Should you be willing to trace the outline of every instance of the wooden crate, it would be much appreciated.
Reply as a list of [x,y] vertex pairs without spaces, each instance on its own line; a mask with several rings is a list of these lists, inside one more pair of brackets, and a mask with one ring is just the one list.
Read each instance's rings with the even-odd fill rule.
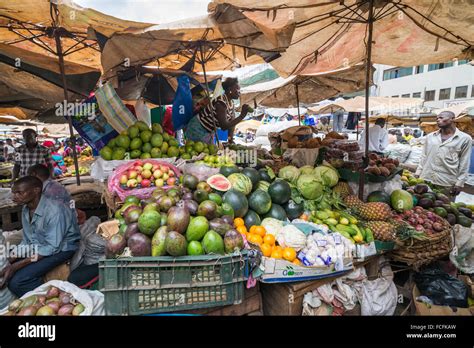
[[256,316],[263,315],[262,296],[259,287],[258,282],[257,285],[250,289],[245,289],[244,294],[244,300],[239,304],[227,306],[209,308],[197,310],[186,311],[181,313],[192,314],[197,314],[209,316],[242,316],[246,315],[251,316]]
[[21,206],[10,206],[8,207],[0,208],[0,228],[4,231],[8,231],[20,229],[22,228],[21,216],[22,208]]

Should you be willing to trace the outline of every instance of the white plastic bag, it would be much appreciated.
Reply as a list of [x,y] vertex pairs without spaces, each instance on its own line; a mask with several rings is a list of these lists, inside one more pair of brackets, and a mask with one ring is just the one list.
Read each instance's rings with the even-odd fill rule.
[[135,105],[135,109],[136,115],[138,120],[141,121],[145,122],[150,128],[151,126],[151,114],[150,110],[143,99],[139,99],[136,103]]
[[[84,306],[84,310],[79,316],[101,315],[105,315],[104,304],[104,295],[99,291],[84,290],[69,282],[56,280],[52,280],[27,293],[20,298],[23,299],[33,295],[45,295],[50,287],[54,286],[72,295],[73,298]],[[4,314],[8,311],[8,307],[7,307],[0,311],[0,316]]]

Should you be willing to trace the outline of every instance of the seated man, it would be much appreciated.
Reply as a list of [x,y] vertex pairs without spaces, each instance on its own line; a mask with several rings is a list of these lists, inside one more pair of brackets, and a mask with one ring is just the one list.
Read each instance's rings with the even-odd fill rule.
[[82,211],[78,209],[75,209],[75,206],[71,196],[64,186],[59,183],[51,178],[50,173],[47,167],[41,164],[37,164],[28,168],[28,175],[35,176],[43,182],[43,195],[47,198],[61,202],[72,209],[76,211],[78,223],[81,225],[85,222],[86,218],[86,214]]
[[14,183],[12,190],[14,202],[23,206],[22,214],[23,234],[23,239],[20,245],[27,248],[25,258],[10,260],[11,264],[5,268],[0,275],[3,279],[0,288],[7,284],[10,291],[19,297],[43,284],[43,278],[48,272],[72,258],[79,245],[80,237],[79,227],[75,221],[72,211],[63,205],[42,195],[43,183],[38,178],[31,176],[25,176]]

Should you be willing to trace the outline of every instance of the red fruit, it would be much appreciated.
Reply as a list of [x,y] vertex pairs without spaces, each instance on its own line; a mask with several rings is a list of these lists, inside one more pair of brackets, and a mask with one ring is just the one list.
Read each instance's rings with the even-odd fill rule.
[[176,178],[175,177],[171,177],[167,179],[167,185],[171,186],[175,185],[176,181]]
[[419,225],[423,225],[425,222],[426,221],[422,218],[418,218],[417,221],[417,222]]
[[146,179],[142,179],[141,184],[142,188],[145,188],[150,187],[151,184],[150,180]]
[[414,228],[418,231],[424,231],[424,227],[422,225],[418,225]]
[[443,225],[441,223],[437,222],[435,222],[432,226],[434,230],[434,231],[439,232],[443,231],[444,229]]

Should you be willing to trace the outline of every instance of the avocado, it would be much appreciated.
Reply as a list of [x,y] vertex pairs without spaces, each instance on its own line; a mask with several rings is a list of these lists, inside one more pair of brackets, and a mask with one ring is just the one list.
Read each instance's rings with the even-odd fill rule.
[[462,226],[470,228],[472,224],[472,220],[471,219],[466,217],[462,215],[459,215],[457,218],[457,223],[461,225]]

